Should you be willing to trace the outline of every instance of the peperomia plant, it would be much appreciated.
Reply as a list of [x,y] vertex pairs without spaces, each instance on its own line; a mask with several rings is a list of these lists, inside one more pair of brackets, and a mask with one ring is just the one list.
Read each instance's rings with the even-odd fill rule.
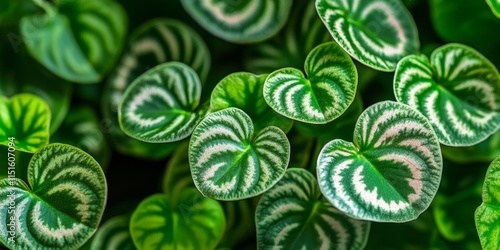
[[500,57],[498,53],[500,21],[499,1],[487,0],[173,0],[1,0],[0,5],[0,229],[0,248],[16,249],[380,249],[498,249],[500,236],[498,203],[500,138]]

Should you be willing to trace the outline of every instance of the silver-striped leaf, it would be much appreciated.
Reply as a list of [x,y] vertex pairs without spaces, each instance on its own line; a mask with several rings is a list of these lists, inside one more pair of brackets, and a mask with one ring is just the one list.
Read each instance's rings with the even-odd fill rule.
[[352,60],[336,43],[330,42],[315,47],[309,54],[305,62],[305,71],[307,78],[304,75],[302,71],[294,68],[286,68],[275,71],[268,76],[265,82],[263,92],[265,100],[272,109],[284,116],[299,121],[316,124],[323,124],[332,121],[344,113],[355,98],[358,78],[356,69]]
[[500,76],[496,67],[478,52],[468,46],[457,44],[449,44],[435,49],[429,60],[425,55],[412,55],[404,58],[398,64],[394,79],[394,90],[396,99],[417,109],[428,118],[442,144],[453,146],[468,146],[476,144],[484,140],[500,128]]
[[304,169],[290,168],[276,185],[263,195],[257,206],[256,212],[257,240],[259,249],[363,249],[367,241],[370,228],[370,222],[353,219],[334,208],[328,201],[320,200],[321,194],[316,180],[312,174]]
[[494,14],[499,18],[500,18],[500,1],[498,0],[486,0],[487,3]]
[[178,141],[183,139],[189,136],[198,122],[204,115],[208,107],[202,106],[198,108],[201,96],[201,83],[195,71],[185,64],[180,62],[170,62],[159,65],[148,71],[136,79],[128,88],[124,94],[123,98],[118,110],[118,117],[121,129],[128,135],[136,139],[153,143],[162,143]]
[[[9,178],[0,180],[0,228],[0,242],[10,248],[15,249],[76,249],[83,245],[95,232],[100,222],[106,201],[107,187],[105,176],[100,166],[90,155],[79,149],[69,145],[55,143],[43,147],[34,154],[28,167],[28,176],[29,186],[21,180],[16,178]],[[14,233],[14,242],[8,239]]]
[[442,168],[442,158],[438,140],[435,133],[426,118],[416,110],[404,104],[390,101],[384,101],[366,108],[357,121],[354,133],[354,143],[338,139],[332,141],[323,147],[317,160],[317,174],[320,188],[325,197],[337,208],[353,218],[373,221],[392,222],[404,222],[416,219],[430,204],[436,193],[441,180]]
[[129,229],[129,225],[130,215],[119,215],[111,218],[105,221],[98,229],[95,234],[93,238],[90,246],[90,250],[135,250],[136,248],[132,240]]
[[284,25],[287,21],[292,2],[288,0],[250,0],[228,1],[206,0],[181,0],[186,12],[200,25],[212,34],[225,40],[236,43],[250,43],[264,40],[276,34]]
[[350,55],[360,62],[368,66],[381,71],[394,71],[399,60],[405,56],[416,53],[419,49],[419,39],[416,25],[410,13],[400,0],[316,0],[316,7],[318,14],[336,42]]
[[189,163],[194,183],[200,192],[205,196],[220,200],[234,200],[243,199],[261,194],[278,182],[285,172],[288,165],[290,154],[290,145],[284,132],[277,127],[271,126],[262,129],[258,134],[254,135],[254,128],[251,118],[242,110],[235,108],[228,108],[208,115],[198,124],[191,137],[189,148]]

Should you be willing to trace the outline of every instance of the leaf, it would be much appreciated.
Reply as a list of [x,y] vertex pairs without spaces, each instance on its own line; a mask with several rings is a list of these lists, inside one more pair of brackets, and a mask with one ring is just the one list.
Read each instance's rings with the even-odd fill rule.
[[482,195],[483,203],[475,210],[475,220],[477,231],[478,232],[482,247],[485,250],[491,250],[500,249],[500,171],[500,157],[497,157],[488,168],[483,186],[483,191]]
[[400,0],[361,0],[357,1],[343,0],[316,0],[316,9],[321,19],[334,39],[347,53],[360,62],[368,66],[381,71],[394,71],[396,67],[397,62],[406,55],[415,54],[419,49],[419,39],[416,25],[410,13]]
[[161,194],[152,195],[141,202],[132,215],[130,223],[130,230],[133,241],[138,249],[194,249],[198,250],[207,249],[214,249],[219,241],[222,237],[224,231],[225,223],[224,213],[220,204],[216,201],[202,197],[194,188],[185,191],[180,195],[179,206],[173,207],[169,199]]
[[8,99],[4,97],[0,96],[0,144],[7,146],[9,145],[9,138],[14,138],[15,149],[24,152],[28,152],[32,153],[48,143],[50,135],[49,131],[51,116],[50,110],[44,100],[37,96],[25,93],[16,95]]
[[250,116],[255,126],[257,132],[268,126],[275,126],[287,132],[291,129],[292,121],[283,117],[270,108],[264,100],[263,93],[263,88],[267,75],[256,75],[245,72],[239,72],[237,73],[233,73],[223,78],[215,87],[211,95],[211,112],[219,111],[220,110],[231,107],[235,107],[240,109]]
[[121,50],[127,27],[127,17],[125,11],[117,2],[110,0],[103,1],[99,0],[81,0],[59,1],[57,8],[48,2],[39,0],[34,1],[47,12],[43,15],[25,16],[20,23],[21,32],[30,55],[56,75],[66,80],[79,83],[95,83],[101,80],[114,64]]
[[492,11],[495,15],[496,16],[499,18],[500,18],[500,1],[496,0],[486,0],[487,4],[488,4]]
[[453,146],[468,146],[476,144],[484,140],[500,128],[500,76],[497,69],[485,58],[472,48],[458,44],[449,44],[436,49],[432,54],[430,60],[424,55],[414,55],[406,57],[398,63],[394,79],[394,90],[396,99],[417,109],[428,118],[442,144]]
[[194,183],[200,192],[205,196],[220,200],[235,200],[247,198],[261,194],[278,182],[285,172],[290,156],[290,145],[284,132],[276,127],[272,126],[262,129],[258,134],[254,135],[254,128],[250,117],[238,108],[228,108],[208,115],[198,124],[191,137],[189,147],[189,162]]
[[129,232],[129,223],[130,215],[120,215],[111,218],[104,222],[99,228],[95,234],[92,240],[90,248],[92,250],[106,250],[110,249],[117,250],[134,250],[136,249]]
[[321,191],[325,197],[329,201],[337,208],[353,218],[373,221],[390,222],[404,222],[416,219],[429,206],[437,191],[441,179],[442,165],[442,159],[438,140],[431,126],[423,115],[406,105],[390,101],[376,103],[369,107],[362,113],[357,122],[354,133],[354,143],[337,139],[330,142],[323,148],[318,158],[317,169],[317,174]]
[[202,107],[197,110],[201,96],[201,83],[195,71],[185,64],[178,62],[168,62],[160,65],[148,71],[136,79],[129,87],[125,93],[119,108],[118,117],[121,129],[128,135],[136,139],[153,143],[162,143],[178,141],[183,139],[189,136],[200,119],[203,118],[206,108]]
[[305,63],[305,71],[308,77],[307,79],[300,70],[293,68],[286,68],[275,71],[268,76],[264,85],[264,98],[270,107],[283,116],[296,120],[309,123],[322,124],[329,122],[335,119],[345,112],[354,99],[356,93],[357,81],[357,73],[354,64],[349,56],[339,47],[335,43],[331,42],[317,46],[309,54]]
[[326,201],[320,200],[321,194],[314,176],[305,169],[290,168],[276,185],[263,195],[256,209],[257,240],[259,249],[363,249],[367,241],[370,228],[370,222],[356,220],[348,217],[333,207]]
[[[98,163],[88,154],[72,146],[58,143],[44,146],[33,155],[28,168],[28,176],[29,186],[19,179],[0,179],[0,225],[0,242],[11,249],[76,249],[85,243],[94,233],[99,225],[106,201],[107,189],[106,179]],[[15,243],[7,239],[14,234]],[[10,211],[15,209],[15,215]],[[12,230],[10,223],[14,225]],[[13,232],[8,234],[8,230]]]
[[196,0],[181,0],[185,10],[196,22],[208,31],[215,36],[234,43],[249,43],[261,41],[269,38],[276,34],[285,24],[291,8],[292,2],[287,0],[243,0],[227,2],[210,0],[201,2]]

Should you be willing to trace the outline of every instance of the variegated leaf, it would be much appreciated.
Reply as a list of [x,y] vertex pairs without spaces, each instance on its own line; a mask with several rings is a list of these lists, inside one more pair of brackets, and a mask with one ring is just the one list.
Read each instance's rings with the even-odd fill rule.
[[487,3],[491,9],[494,14],[499,18],[500,18],[500,0],[486,0]]
[[419,49],[419,39],[416,25],[410,13],[400,0],[316,0],[316,7],[318,14],[336,42],[350,55],[357,60],[366,65],[375,69],[383,71],[394,71],[399,60],[405,56],[416,53]]
[[264,40],[274,35],[283,27],[287,20],[292,3],[292,1],[286,0],[250,0],[228,1],[206,0],[181,0],[185,10],[190,14],[190,16],[209,32],[218,37],[231,42],[240,43],[250,43]]
[[438,140],[432,127],[424,116],[409,106],[397,102],[385,101],[370,106],[362,113],[357,122],[354,133],[354,143],[337,139],[330,142],[323,148],[318,158],[317,167],[317,174],[320,188],[325,197],[337,208],[352,217],[365,220],[389,222],[403,222],[416,219],[430,204],[436,193],[441,179],[442,165],[442,158]]
[[370,222],[356,220],[348,217],[324,200],[319,200],[321,194],[316,180],[313,175],[304,169],[290,168],[276,185],[263,195],[256,209],[257,240],[259,249],[363,249],[367,241],[370,228]]
[[278,128],[272,126],[262,129],[258,134],[254,135],[254,128],[250,117],[240,109],[234,108],[228,108],[207,115],[196,128],[191,136],[189,148],[189,162],[194,183],[203,195],[220,200],[237,200],[255,196],[264,192],[278,182],[285,172],[290,156],[290,145],[284,132]]
[[90,250],[134,250],[136,249],[131,237],[129,229],[129,225],[130,215],[120,215],[111,218],[104,222],[99,228],[95,234],[93,238],[90,246]]
[[87,241],[94,233],[99,225],[106,201],[107,190],[106,179],[99,164],[88,154],[72,146],[57,143],[48,145],[42,148],[33,155],[28,168],[28,176],[29,186],[19,179],[15,178],[0,179],[0,242],[10,248],[15,249],[77,249]]
[[309,54],[306,60],[305,65],[306,78],[300,70],[293,68],[286,68],[275,71],[268,76],[265,83],[263,92],[265,100],[272,109],[284,116],[296,120],[309,123],[320,124],[329,122],[340,116],[350,105],[354,99],[356,93],[357,83],[357,71],[350,57],[339,47],[333,42],[329,42],[315,47]]
[[484,140],[500,128],[500,77],[498,69],[478,52],[468,46],[457,44],[449,44],[436,49],[432,54],[430,60],[424,55],[414,55],[403,58],[398,64],[394,80],[394,92],[398,101],[409,105],[417,109],[428,118],[442,144],[453,146],[468,146],[476,144]]
[[128,135],[136,139],[154,143],[161,143],[179,141],[189,136],[198,122],[205,114],[207,107],[202,106],[198,109],[201,96],[201,83],[195,71],[185,64],[178,62],[168,62],[160,65],[150,70],[139,77],[130,85],[124,95],[118,111],[118,117],[122,130]]

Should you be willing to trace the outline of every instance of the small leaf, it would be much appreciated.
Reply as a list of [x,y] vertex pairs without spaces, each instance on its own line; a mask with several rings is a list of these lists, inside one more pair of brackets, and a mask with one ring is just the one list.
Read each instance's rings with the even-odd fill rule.
[[356,93],[357,81],[357,73],[354,64],[349,56],[339,47],[334,42],[319,45],[309,53],[305,63],[305,71],[308,76],[306,79],[300,70],[292,68],[286,68],[275,71],[268,76],[264,85],[264,98],[270,107],[283,116],[296,120],[309,123],[322,124],[329,122],[340,116],[350,105],[354,99]]
[[278,182],[285,172],[290,156],[290,146],[287,138],[283,131],[276,127],[271,126],[263,129],[256,135],[254,135],[254,128],[250,117],[238,108],[227,108],[207,115],[196,128],[191,136],[189,148],[189,162],[194,183],[200,192],[205,196],[220,200],[237,200],[255,196],[264,192]]
[[14,148],[20,151],[33,153],[34,152],[49,142],[50,133],[49,132],[51,116],[50,110],[44,100],[37,96],[30,94],[19,94],[8,99],[4,97],[0,96],[0,144],[8,146],[10,142],[8,138],[15,138],[14,143]]
[[93,238],[91,243],[90,250],[134,250],[136,249],[130,235],[129,228],[129,223],[130,215],[120,215],[111,218],[104,222],[99,228],[95,234]]
[[437,191],[441,179],[442,165],[442,158],[438,140],[431,126],[425,117],[417,111],[404,104],[390,101],[386,101],[372,105],[363,112],[357,122],[354,133],[354,143],[337,139],[330,142],[323,148],[318,158],[317,173],[320,188],[325,197],[337,208],[352,217],[365,220],[388,222],[404,222],[416,219],[429,206]]
[[192,0],[182,0],[181,2],[190,16],[209,32],[218,37],[231,42],[238,43],[250,43],[264,40],[276,34],[285,24],[293,1],[286,0],[254,0],[222,1],[210,0],[206,1]]
[[416,25],[410,13],[400,0],[361,0],[357,1],[345,0],[316,0],[316,9],[321,19],[337,43],[350,55],[357,60],[366,65],[375,69],[383,71],[394,71],[399,60],[405,56],[416,53],[419,49],[419,39]]
[[484,140],[500,128],[500,76],[496,67],[479,53],[471,48],[461,44],[449,44],[436,49],[432,54],[430,60],[424,55],[412,55],[404,58],[398,64],[394,79],[394,92],[398,101],[409,105],[417,109],[428,118],[442,144],[453,146],[468,146],[476,144]]
[[494,14],[499,18],[500,18],[500,1],[498,0],[486,0],[487,3],[491,9]]
[[370,228],[370,222],[356,220],[348,217],[333,207],[327,201],[319,200],[321,193],[318,188],[318,184],[313,175],[304,169],[290,168],[276,185],[263,195],[256,209],[257,240],[259,249],[363,249],[367,241]]
[[183,139],[189,136],[198,122],[204,115],[206,109],[204,106],[197,110],[201,96],[201,83],[195,71],[185,64],[178,62],[168,62],[160,65],[148,71],[136,79],[129,87],[125,93],[119,108],[118,118],[122,129],[126,134],[136,139],[154,143],[162,143],[178,141]]

